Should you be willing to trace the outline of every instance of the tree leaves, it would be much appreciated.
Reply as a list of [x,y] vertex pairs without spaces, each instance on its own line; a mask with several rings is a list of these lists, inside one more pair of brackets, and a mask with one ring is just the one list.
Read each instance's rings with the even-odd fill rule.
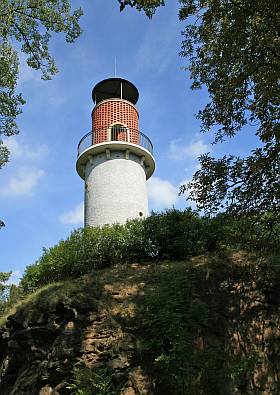
[[0,272],[0,314],[4,311],[7,300],[10,287],[11,286],[6,284],[6,283],[9,279],[12,273],[13,272]]
[[[58,71],[53,58],[49,52],[49,41],[51,37],[51,32],[59,33],[60,32],[65,34],[67,42],[73,42],[81,33],[81,29],[78,22],[82,14],[82,10],[78,9],[71,13],[70,0],[54,0],[50,2],[46,0],[1,0],[0,7],[0,133],[9,136],[18,133],[18,128],[16,122],[16,118],[22,111],[21,107],[25,102],[20,94],[16,93],[19,68],[19,61],[18,54],[16,49],[15,40],[20,44],[21,51],[27,55],[27,64],[31,67],[41,71],[43,79],[49,79]],[[7,151],[3,151],[4,147],[0,147],[0,168],[8,160]]]
[[118,0],[118,1],[120,5],[120,13],[124,10],[126,6],[134,7],[139,11],[143,10],[149,18],[151,18],[159,6],[164,6],[166,1],[162,0]]
[[[15,93],[18,75],[18,57],[9,40],[0,38],[0,135],[3,134],[7,136],[18,133],[18,131],[15,119],[21,112],[21,105],[25,104],[20,94]],[[0,147],[0,168],[8,158],[6,150],[5,155],[2,147]]]
[[[274,213],[279,218],[278,206],[280,201],[279,191],[280,151],[280,86],[279,82],[280,70],[280,54],[279,50],[280,36],[280,8],[276,1],[266,0],[257,3],[250,0],[228,1],[221,0],[215,1],[207,0],[203,2],[191,0],[181,0],[180,19],[189,21],[185,30],[181,55],[190,58],[189,68],[193,81],[192,88],[196,89],[206,84],[211,101],[198,113],[203,133],[218,125],[218,130],[215,134],[215,142],[223,141],[227,137],[232,137],[247,124],[255,126],[254,130],[261,143],[260,148],[255,149],[247,158],[227,157],[220,159],[211,158],[207,155],[200,158],[201,170],[196,172],[191,183],[181,188],[182,192],[189,190],[189,197],[195,201],[200,208],[215,212],[226,204],[229,211],[237,213],[262,214],[266,212]],[[193,22],[193,16],[197,18],[196,23]]]
[[195,173],[191,182],[186,186],[181,186],[181,194],[188,190],[190,199],[195,200],[199,208],[211,213],[224,209],[231,214],[238,215],[264,216],[267,218],[269,225],[279,223],[280,219],[280,165],[279,154],[274,147],[270,149],[260,148],[253,151],[251,155],[244,159],[233,156],[225,156],[221,159],[215,159],[207,154],[200,157],[201,169]]
[[[262,215],[266,210],[278,216],[277,205],[280,205],[279,189],[280,127],[280,3],[274,0],[253,1],[255,0],[180,0],[179,20],[187,22],[183,35],[181,56],[188,58],[187,69],[192,80],[192,89],[198,89],[205,85],[208,90],[210,101],[197,113],[197,118],[201,120],[201,131],[206,132],[215,128],[215,143],[222,142],[225,138],[233,137],[246,125],[250,125],[260,140],[260,146],[250,153],[249,158],[229,157],[214,159],[207,155],[200,158],[201,170],[196,172],[191,183],[181,188],[181,193],[188,191],[188,197],[196,202],[199,208],[214,212],[226,208],[230,211]],[[153,12],[158,5],[156,1],[141,0],[127,3],[140,9],[146,7]]]

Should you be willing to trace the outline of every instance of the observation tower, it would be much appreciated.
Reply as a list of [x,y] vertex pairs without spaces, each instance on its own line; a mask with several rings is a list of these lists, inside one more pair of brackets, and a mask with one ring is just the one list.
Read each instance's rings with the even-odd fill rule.
[[155,161],[153,157],[153,147],[149,138],[139,131],[138,121],[139,116],[136,105],[139,95],[137,88],[129,81],[119,78],[110,78],[97,83],[92,92],[92,98],[95,105],[92,112],[92,130],[81,139],[78,145],[78,156],[76,164],[76,168],[79,175],[85,182],[85,190],[84,217],[85,226],[99,226],[116,223],[124,224],[128,219],[142,218],[148,216],[148,205],[146,181],[151,177],[155,168]]

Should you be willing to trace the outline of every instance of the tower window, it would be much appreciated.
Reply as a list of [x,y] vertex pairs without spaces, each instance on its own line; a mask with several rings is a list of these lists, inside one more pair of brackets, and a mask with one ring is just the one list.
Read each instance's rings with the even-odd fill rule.
[[128,128],[121,124],[116,124],[110,127],[110,136],[109,140],[112,141],[128,141],[129,143],[129,132]]

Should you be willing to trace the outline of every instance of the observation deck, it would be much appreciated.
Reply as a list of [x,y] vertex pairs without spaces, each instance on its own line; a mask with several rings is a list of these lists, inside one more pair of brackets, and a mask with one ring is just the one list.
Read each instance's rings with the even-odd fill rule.
[[[91,157],[104,152],[113,151],[125,151],[127,156],[130,152],[141,157],[146,169],[146,179],[150,178],[154,171],[155,167],[155,161],[153,155],[153,146],[151,140],[143,133],[138,130],[128,128],[122,125],[115,124],[111,127],[98,129],[90,132],[83,136],[78,145],[76,169],[80,177],[84,179],[84,169],[87,162]],[[101,142],[99,142],[99,135],[105,136],[107,137]],[[135,135],[137,138],[135,141]]]

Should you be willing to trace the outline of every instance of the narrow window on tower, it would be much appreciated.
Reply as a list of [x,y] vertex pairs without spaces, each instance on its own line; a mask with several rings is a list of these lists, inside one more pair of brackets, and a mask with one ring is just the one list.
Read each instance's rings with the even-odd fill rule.
[[125,126],[121,124],[113,124],[109,129],[109,141],[122,141],[129,142],[129,129]]

